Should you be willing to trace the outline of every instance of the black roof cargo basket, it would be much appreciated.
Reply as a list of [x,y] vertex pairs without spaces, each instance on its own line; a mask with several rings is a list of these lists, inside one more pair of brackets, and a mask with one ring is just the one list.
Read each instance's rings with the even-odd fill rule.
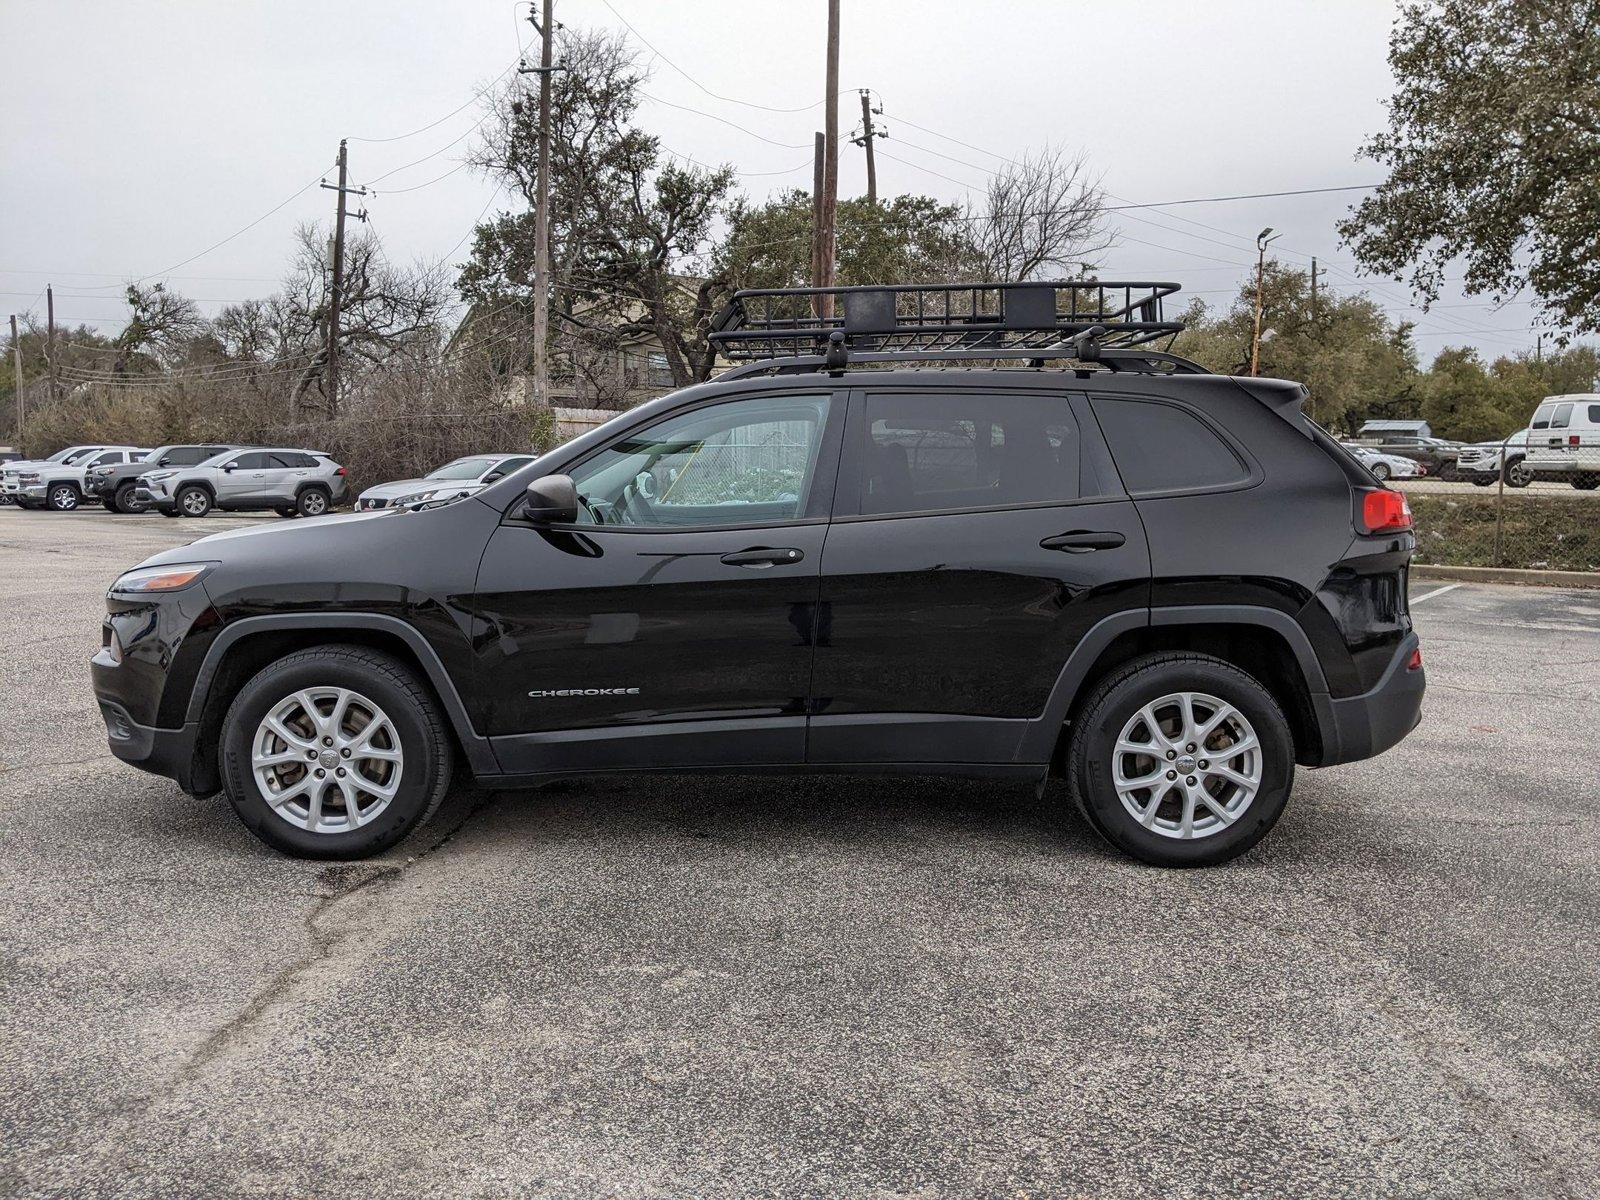
[[[831,341],[834,352],[868,359],[882,352],[904,361],[922,353],[944,357],[983,357],[985,351],[1059,351],[1076,337],[1091,331],[1098,348],[1142,347],[1182,331],[1182,322],[1162,320],[1162,300],[1180,290],[1176,283],[1082,280],[1055,282],[860,286],[826,289],[804,288],[740,290],[714,320],[709,340],[729,361],[750,363],[779,358],[828,354]],[[835,316],[818,316],[821,296],[833,296]]]

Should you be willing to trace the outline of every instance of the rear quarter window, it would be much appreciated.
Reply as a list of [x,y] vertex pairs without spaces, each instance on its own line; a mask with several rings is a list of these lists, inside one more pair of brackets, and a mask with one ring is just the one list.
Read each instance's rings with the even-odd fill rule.
[[1203,421],[1183,408],[1162,401],[1100,396],[1092,398],[1092,405],[1129,494],[1231,487],[1248,482],[1251,472],[1241,458]]

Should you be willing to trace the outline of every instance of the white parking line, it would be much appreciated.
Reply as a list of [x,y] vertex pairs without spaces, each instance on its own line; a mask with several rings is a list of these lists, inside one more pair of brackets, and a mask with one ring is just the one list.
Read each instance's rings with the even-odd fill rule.
[[1424,594],[1420,596],[1410,598],[1409,604],[1413,605],[1451,591],[1464,585],[1458,582],[1446,585]]

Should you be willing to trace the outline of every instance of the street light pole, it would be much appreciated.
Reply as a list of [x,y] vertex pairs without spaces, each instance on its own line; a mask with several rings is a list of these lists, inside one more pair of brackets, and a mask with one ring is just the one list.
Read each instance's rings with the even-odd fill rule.
[[1268,244],[1277,237],[1272,228],[1267,226],[1258,236],[1258,263],[1256,279],[1253,334],[1252,341],[1250,371],[1251,376],[1259,376],[1259,354],[1262,337],[1263,297],[1265,251]]

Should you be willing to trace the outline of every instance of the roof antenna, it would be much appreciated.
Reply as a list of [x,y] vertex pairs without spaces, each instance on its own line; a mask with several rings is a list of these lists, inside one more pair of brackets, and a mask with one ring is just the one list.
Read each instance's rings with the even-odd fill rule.
[[828,371],[835,376],[842,375],[847,364],[848,356],[845,340],[845,333],[841,330],[834,330],[829,334],[825,358],[825,365]]

